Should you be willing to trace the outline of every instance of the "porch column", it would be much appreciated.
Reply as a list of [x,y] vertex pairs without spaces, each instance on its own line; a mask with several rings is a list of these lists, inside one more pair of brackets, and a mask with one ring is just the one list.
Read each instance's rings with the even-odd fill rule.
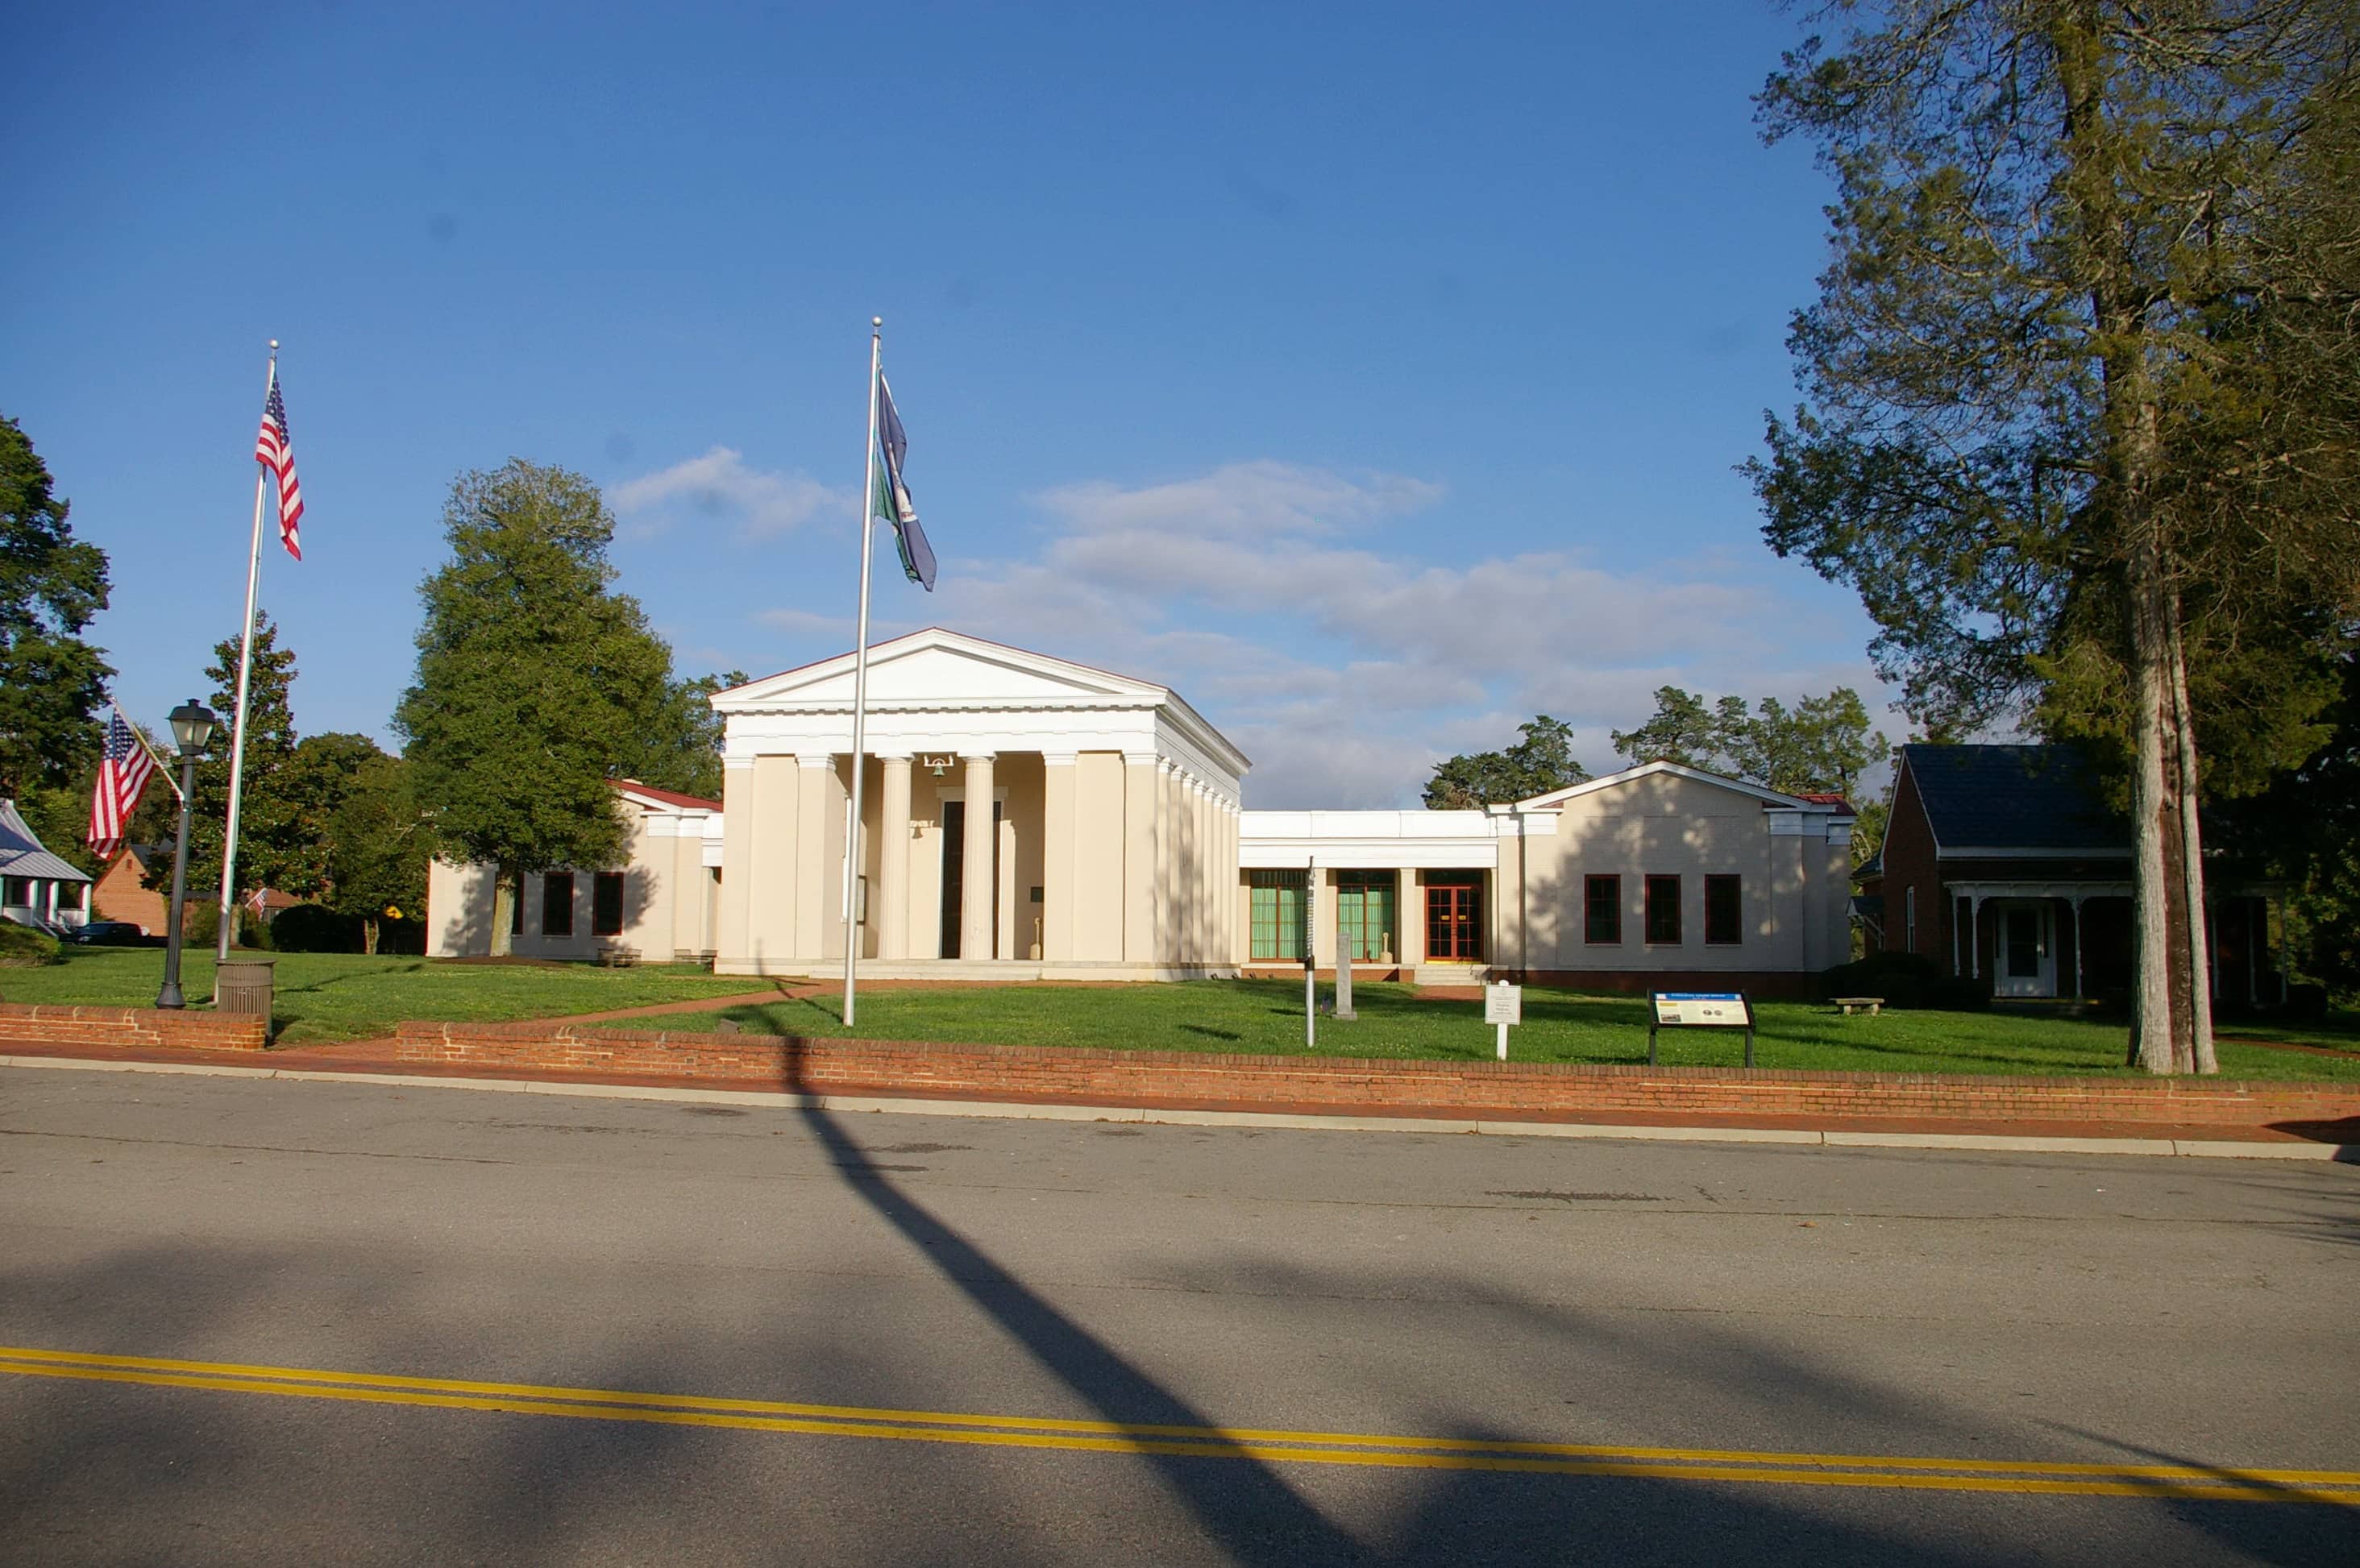
[[912,758],[906,755],[881,754],[882,785],[877,832],[879,876],[868,910],[869,925],[876,937],[876,954],[881,960],[904,960],[909,956],[911,916],[909,905],[912,780]]
[[1980,912],[1984,901],[1983,895],[1976,894],[1970,898],[1970,918],[1968,929],[1968,937],[1971,964],[1971,978],[1980,978]]
[[2072,931],[2075,949],[2074,999],[2078,1002],[2084,1000],[2084,968],[2081,917],[2084,899],[2083,895],[2076,894],[2070,899],[2072,914]]
[[993,904],[997,880],[994,862],[998,838],[993,821],[995,753],[965,753],[965,821],[962,866],[961,958],[967,960],[994,958],[995,928]]
[[1068,753],[1044,753],[1042,955],[1044,962],[1071,960],[1077,956],[1075,948],[1076,793],[1078,780],[1077,756]]

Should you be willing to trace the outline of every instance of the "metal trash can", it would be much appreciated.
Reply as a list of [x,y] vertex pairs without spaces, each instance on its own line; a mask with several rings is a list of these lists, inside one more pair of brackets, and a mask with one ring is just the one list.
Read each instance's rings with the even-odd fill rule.
[[273,968],[275,958],[242,958],[222,963],[217,967],[214,1006],[218,1013],[258,1015],[267,1021],[271,1017],[274,998]]

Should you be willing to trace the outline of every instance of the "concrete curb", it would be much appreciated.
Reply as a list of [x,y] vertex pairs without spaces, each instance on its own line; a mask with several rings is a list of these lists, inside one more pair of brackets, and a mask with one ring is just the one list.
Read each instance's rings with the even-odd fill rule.
[[1133,1106],[903,1098],[868,1095],[632,1085],[43,1057],[0,1054],[0,1068],[165,1073],[759,1107],[930,1116],[1253,1127],[1288,1130],[1362,1131],[1624,1140],[1778,1144],[1795,1146],[2341,1161],[2360,1163],[2360,1145],[2134,1138],[2106,1138],[1719,1127],[1530,1122],[1495,1119],[1332,1116]]

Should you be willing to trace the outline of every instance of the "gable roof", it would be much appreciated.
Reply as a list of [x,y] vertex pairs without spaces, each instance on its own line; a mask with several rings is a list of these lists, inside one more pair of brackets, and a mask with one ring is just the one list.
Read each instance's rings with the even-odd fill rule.
[[93,879],[79,868],[47,850],[16,809],[14,800],[0,800],[0,875],[86,883]]
[[[959,711],[1055,713],[1088,710],[1136,713],[1151,710],[1221,769],[1242,775],[1251,759],[1170,687],[936,626],[870,645],[868,655],[867,709],[869,715]],[[716,712],[726,715],[848,713],[853,706],[857,656],[849,651],[715,693],[710,700]]]
[[1727,789],[1759,800],[1766,809],[1798,810],[1848,816],[1852,812],[1840,795],[1791,795],[1744,780],[1658,759],[1516,802],[1517,810],[1544,810],[1557,807],[1572,800],[1656,775],[1667,775]]
[[723,810],[723,802],[647,785],[635,779],[610,779],[611,787],[627,797],[638,797],[644,802],[672,809],[719,811]]
[[1939,745],[1917,743],[1901,747],[1902,765],[1912,778],[1940,855],[2024,850],[2051,854],[2129,855],[2132,837],[2125,819],[2106,806],[2089,757],[2077,747],[2060,745]]
[[[1166,687],[936,626],[870,645],[868,659],[868,700],[872,705],[981,698],[1026,702],[1124,700],[1149,703],[1177,699]],[[849,702],[857,657],[848,651],[716,693],[711,702],[721,713],[743,712],[778,702]]]

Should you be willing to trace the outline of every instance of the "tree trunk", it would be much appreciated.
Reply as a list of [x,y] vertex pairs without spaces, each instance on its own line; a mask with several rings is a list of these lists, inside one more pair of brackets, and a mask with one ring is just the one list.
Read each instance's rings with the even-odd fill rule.
[[2133,1029],[2140,1064],[2152,1073],[2169,1073],[2177,1069],[2169,887],[2179,832],[2179,813],[2166,754],[2171,706],[2169,672],[2169,638],[2162,622],[2160,569],[2153,539],[2134,544],[2126,577],[2130,628],[2134,755],[2132,786],[2136,962]]
[[364,918],[364,955],[375,956],[378,951],[379,938],[379,921],[374,917]]
[[2212,1038],[2196,745],[2189,705],[2179,597],[2166,580],[2160,544],[2146,530],[2130,547],[2127,578],[2135,754],[2133,782],[2136,965],[2134,1037],[2138,1062],[2153,1073],[2214,1073],[2219,1069]]
[[510,956],[512,952],[511,931],[517,903],[521,896],[521,876],[512,866],[503,863],[497,867],[492,930],[490,933],[489,953],[496,957]]
[[2201,790],[2193,713],[2189,691],[2180,596],[2175,589],[2168,597],[2170,665],[2179,773],[2178,787],[2180,821],[2179,873],[2187,927],[2191,1071],[2212,1075],[2219,1072],[2213,1040],[2210,993],[2212,979],[2200,812]]

